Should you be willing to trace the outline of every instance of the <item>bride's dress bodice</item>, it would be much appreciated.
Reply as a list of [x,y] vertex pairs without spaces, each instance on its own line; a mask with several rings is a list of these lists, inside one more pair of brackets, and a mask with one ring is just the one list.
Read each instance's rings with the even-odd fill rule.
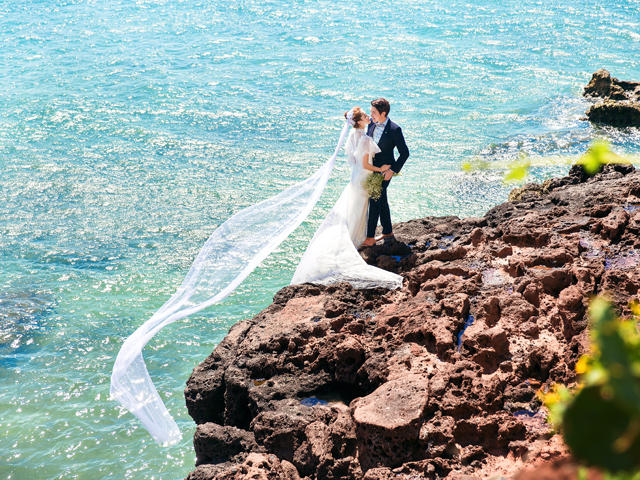
[[368,164],[373,165],[372,159],[375,154],[381,151],[372,138],[366,135],[364,129],[353,129],[350,134],[345,146],[345,150],[348,161],[351,167],[351,182],[355,185],[360,185],[371,172],[363,167],[362,162],[364,155],[368,155]]

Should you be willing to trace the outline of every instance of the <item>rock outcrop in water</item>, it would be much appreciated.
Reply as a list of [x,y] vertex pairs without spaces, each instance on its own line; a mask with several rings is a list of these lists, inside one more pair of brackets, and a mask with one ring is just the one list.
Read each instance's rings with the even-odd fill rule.
[[620,127],[640,127],[640,82],[621,81],[612,77],[608,71],[603,68],[594,73],[589,83],[584,89],[584,96],[600,98],[604,101],[592,105],[586,112],[589,120],[595,123],[604,124]]
[[213,353],[192,372],[185,393],[188,410],[197,424],[194,443],[198,463],[187,479],[456,479],[511,475],[523,467],[567,456],[562,440],[548,428],[536,391],[557,382],[569,384],[575,381],[574,364],[588,346],[586,306],[592,294],[608,292],[623,313],[630,298],[637,298],[640,281],[640,174],[630,166],[609,166],[589,180],[575,166],[567,177],[546,182],[544,189],[532,185],[520,190],[517,200],[494,207],[482,218],[430,217],[395,225],[398,242],[390,247],[377,246],[362,253],[369,262],[402,274],[406,281],[401,291],[355,290],[347,284],[289,286],[276,293],[273,304],[252,319],[237,323]]

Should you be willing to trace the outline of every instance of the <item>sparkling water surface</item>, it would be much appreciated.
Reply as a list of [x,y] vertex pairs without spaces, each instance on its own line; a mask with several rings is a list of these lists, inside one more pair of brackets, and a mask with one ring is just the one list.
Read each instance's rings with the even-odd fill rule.
[[[520,151],[537,154],[581,153],[595,136],[606,136],[619,151],[640,151],[640,132],[593,127],[583,119],[589,103],[580,93],[594,71],[604,66],[620,79],[640,79],[640,5],[639,1],[407,1],[400,3],[245,1],[0,1],[0,434],[0,477],[15,479],[175,479],[185,477],[195,464],[191,437],[195,428],[184,407],[183,388],[192,369],[207,356],[235,322],[254,315],[270,303],[275,292],[288,283],[308,240],[348,179],[347,165],[340,161],[320,202],[310,218],[223,303],[169,326],[154,338],[144,351],[152,378],[184,433],[183,442],[167,449],[157,446],[135,418],[109,399],[109,378],[115,356],[124,339],[174,293],[210,232],[233,213],[310,175],[333,151],[345,110],[382,95],[392,102],[391,118],[402,126],[412,155],[389,191],[394,222],[429,215],[479,216],[509,195],[498,172],[463,175],[459,164],[479,154],[491,161],[517,157]],[[566,172],[566,166],[534,171],[537,180]]]

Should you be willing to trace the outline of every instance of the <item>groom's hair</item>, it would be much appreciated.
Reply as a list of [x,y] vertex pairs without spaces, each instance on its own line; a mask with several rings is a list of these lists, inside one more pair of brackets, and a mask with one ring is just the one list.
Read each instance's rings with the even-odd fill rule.
[[377,109],[380,113],[385,113],[388,117],[388,115],[390,111],[390,105],[388,101],[386,99],[382,98],[378,98],[378,99],[371,101],[371,105]]

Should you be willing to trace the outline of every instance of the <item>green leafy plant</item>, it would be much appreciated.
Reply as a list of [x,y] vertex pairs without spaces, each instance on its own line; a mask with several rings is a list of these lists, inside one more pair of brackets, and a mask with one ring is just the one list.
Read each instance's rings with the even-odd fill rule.
[[632,316],[626,319],[618,318],[613,306],[606,298],[596,297],[591,301],[589,311],[592,345],[590,353],[580,358],[575,368],[580,377],[580,384],[573,390],[557,384],[547,393],[539,392],[540,397],[549,410],[549,420],[562,434],[565,441],[576,458],[585,464],[603,469],[611,479],[640,479],[640,334],[637,329],[640,318],[640,307],[636,302],[630,305]]
[[532,157],[522,152],[519,155],[518,159],[504,162],[489,162],[485,160],[477,159],[463,162],[461,167],[464,172],[472,172],[486,170],[505,170],[503,181],[507,183],[521,182],[525,180],[531,168],[565,164],[570,165],[576,164],[582,165],[588,175],[596,174],[605,164],[631,164],[635,162],[640,162],[640,155],[619,155],[613,152],[609,142],[603,139],[596,139],[592,143],[586,153],[580,156],[564,156]]

